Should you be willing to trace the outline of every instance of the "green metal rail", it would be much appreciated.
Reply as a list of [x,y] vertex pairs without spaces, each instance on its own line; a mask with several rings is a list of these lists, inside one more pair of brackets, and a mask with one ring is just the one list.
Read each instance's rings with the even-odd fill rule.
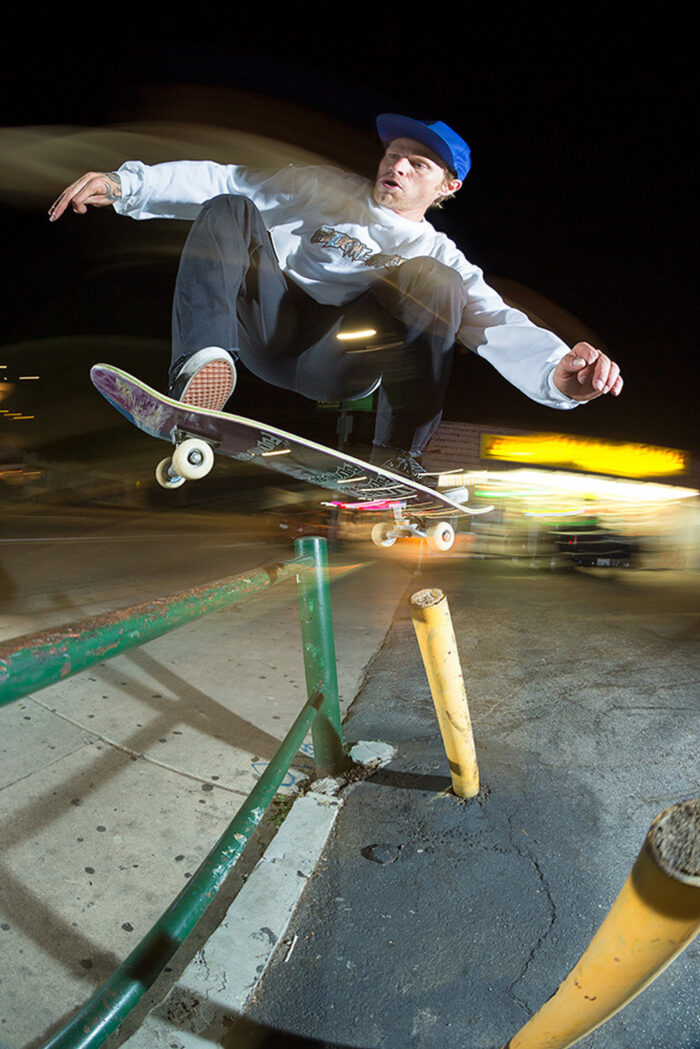
[[229,606],[276,583],[292,578],[313,566],[314,551],[310,548],[296,558],[164,598],[121,609],[57,628],[28,635],[0,644],[0,705],[19,699],[31,692],[55,683],[90,666],[158,637],[209,612]]
[[0,646],[0,703],[7,703],[132,647],[157,637],[178,626],[295,576],[297,580],[308,699],[257,783],[221,837],[185,887],[123,963],[61,1030],[45,1043],[43,1049],[97,1049],[119,1027],[202,917],[238,860],[280,786],[305,737],[311,728],[317,774],[336,774],[346,766],[341,730],[326,544],[324,539],[313,537],[295,541],[296,558],[180,595],[111,613],[57,630],[26,636]]

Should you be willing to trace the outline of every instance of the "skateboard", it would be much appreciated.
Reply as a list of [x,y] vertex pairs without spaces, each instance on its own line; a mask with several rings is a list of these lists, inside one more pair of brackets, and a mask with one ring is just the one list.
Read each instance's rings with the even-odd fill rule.
[[[264,423],[228,413],[193,407],[161,394],[119,368],[97,363],[91,370],[92,384],[127,420],[149,435],[172,443],[174,451],[156,467],[156,480],[167,489],[207,475],[213,466],[215,453],[270,469],[336,494],[337,498],[323,504],[333,508],[374,513],[381,517],[371,530],[372,540],[378,546],[392,546],[400,537],[417,536],[426,538],[430,547],[440,552],[451,548],[455,535],[453,520],[487,512],[493,507],[470,508],[455,498],[413,480]],[[459,489],[460,499],[469,497],[466,489]]]

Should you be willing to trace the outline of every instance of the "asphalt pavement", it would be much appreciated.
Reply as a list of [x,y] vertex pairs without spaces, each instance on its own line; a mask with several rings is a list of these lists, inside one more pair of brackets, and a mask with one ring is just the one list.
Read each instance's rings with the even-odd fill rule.
[[[467,803],[454,795],[405,595],[391,628],[346,719],[347,740],[382,739],[397,748],[391,764],[342,790],[344,803],[322,858],[274,960],[241,1020],[230,1022],[225,1046],[317,1045],[380,1049],[499,1049],[548,998],[579,958],[626,879],[654,817],[671,804],[698,795],[697,575],[651,572],[534,572],[512,562],[455,562],[430,565],[413,585],[440,587],[448,598],[458,641],[474,729],[481,780],[480,796]],[[697,940],[633,1002],[579,1044],[586,1049],[698,1049],[700,1041]]]

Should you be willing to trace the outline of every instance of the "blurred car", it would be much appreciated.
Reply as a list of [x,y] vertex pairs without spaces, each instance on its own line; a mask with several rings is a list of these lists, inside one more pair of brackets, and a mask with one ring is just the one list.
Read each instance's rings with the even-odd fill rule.
[[579,566],[594,567],[609,567],[624,568],[631,567],[639,551],[638,542],[631,537],[613,534],[601,527],[596,523],[579,523],[575,528],[559,526],[551,530],[556,552]]

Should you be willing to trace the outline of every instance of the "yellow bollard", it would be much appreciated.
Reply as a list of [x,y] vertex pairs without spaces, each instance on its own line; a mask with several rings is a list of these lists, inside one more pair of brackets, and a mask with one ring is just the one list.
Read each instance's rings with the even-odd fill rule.
[[693,939],[700,929],[700,799],[693,799],[670,807],[655,819],[629,876],[598,931],[577,964],[552,996],[502,1049],[566,1049],[598,1027],[622,1008],[654,980]]
[[425,589],[414,594],[410,601],[412,618],[432,695],[449,764],[454,793],[463,798],[473,798],[479,792],[479,776],[471,723],[456,641],[447,602],[442,591],[435,589]]

